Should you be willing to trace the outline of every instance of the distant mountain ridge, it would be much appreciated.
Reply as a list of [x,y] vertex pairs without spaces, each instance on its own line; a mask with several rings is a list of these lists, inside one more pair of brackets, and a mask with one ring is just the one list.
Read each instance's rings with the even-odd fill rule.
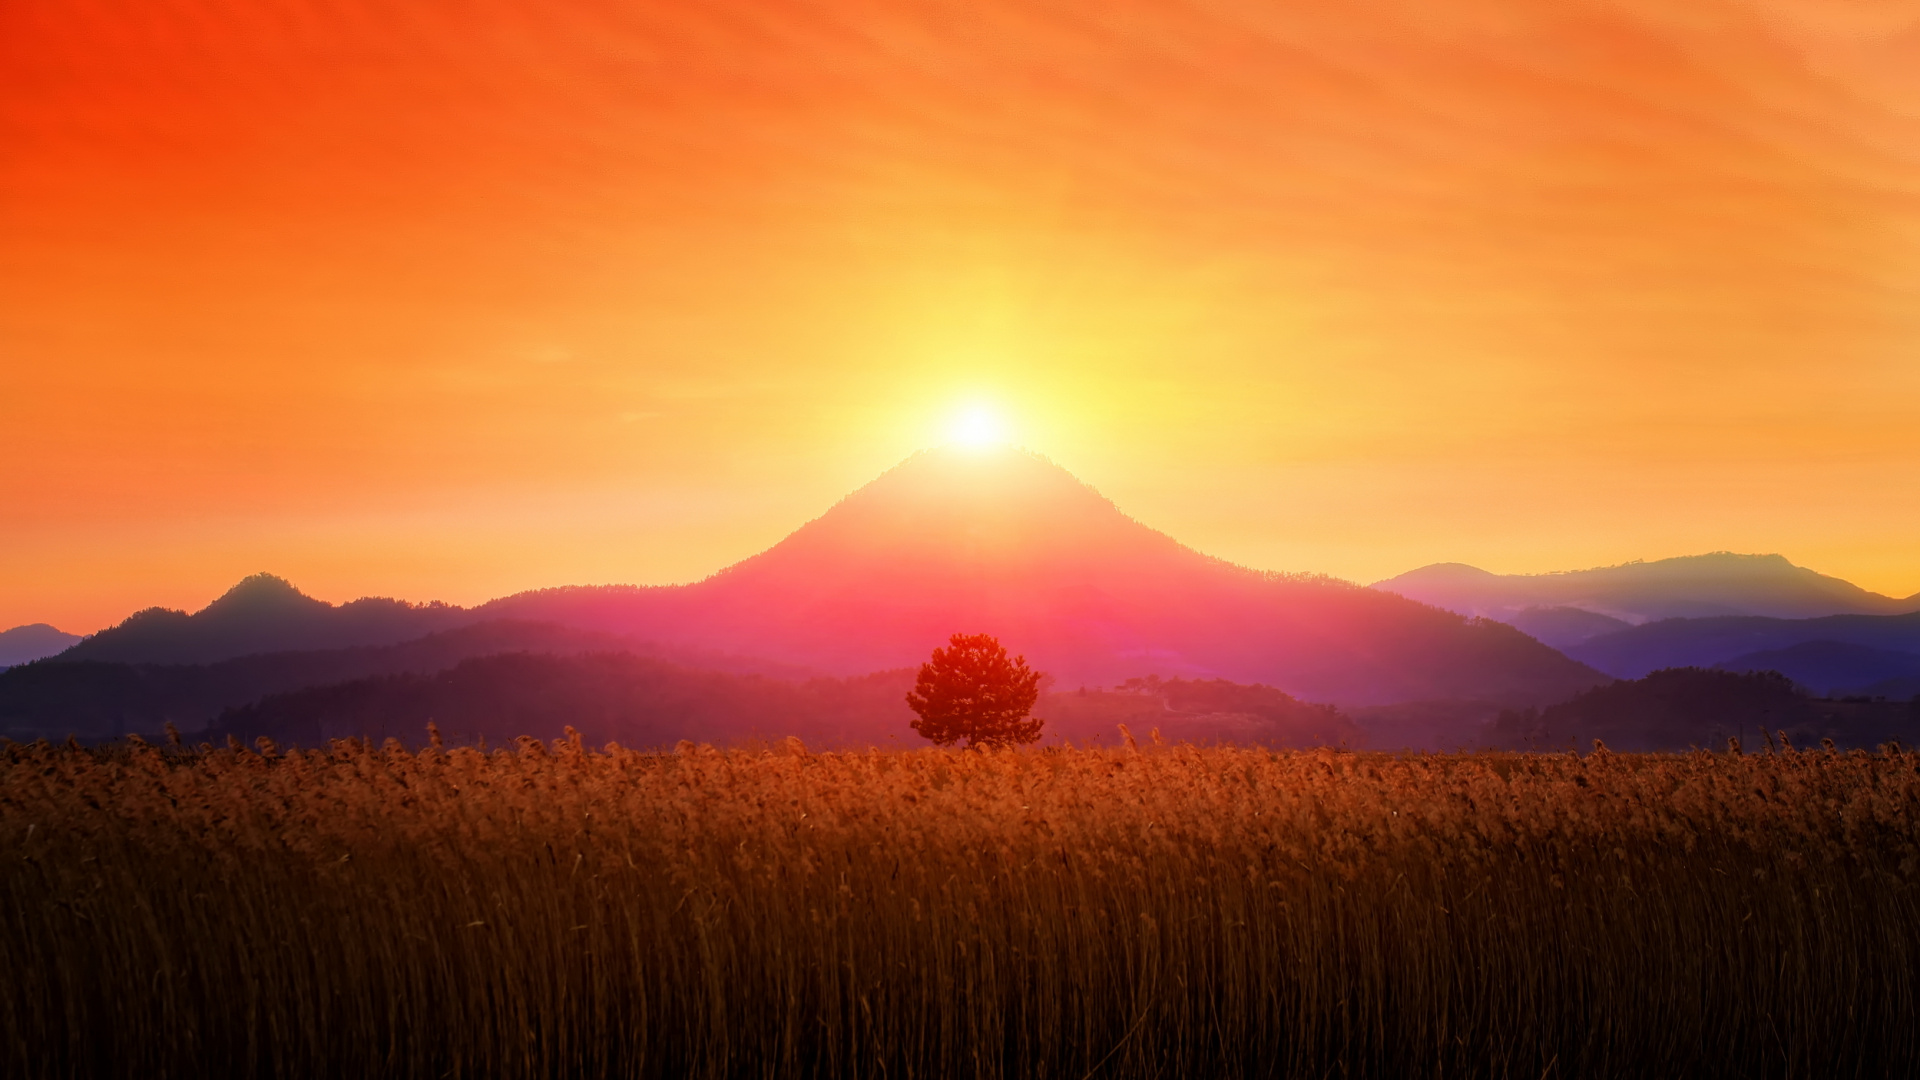
[[991,632],[1066,685],[1106,685],[1145,674],[1263,684],[1311,701],[1361,704],[1457,697],[1546,702],[1606,680],[1601,674],[1500,623],[1469,619],[1425,604],[1328,578],[1260,573],[1199,553],[1135,521],[1061,467],[1023,451],[947,449],[917,453],[767,550],[692,585],[653,587],[561,588],[519,594],[468,609],[369,598],[336,607],[303,595],[282,579],[256,574],[198,614],[150,610],[82,642],[55,659],[155,664],[212,663],[256,653],[387,645],[483,621],[515,619],[610,633],[668,648],[747,656],[841,677],[916,664],[953,632]]
[[1920,596],[1893,598],[1864,590],[1846,581],[1794,565],[1782,556],[1711,553],[1552,574],[1499,575],[1458,563],[1432,564],[1370,586],[1461,613],[1506,621],[1561,649],[1630,626],[1667,619],[1743,616],[1802,619],[1844,614],[1891,615],[1920,610]]
[[1502,620],[1606,674],[1632,681],[1666,668],[1718,668],[1730,672],[1778,671],[1813,693],[1910,695],[1909,685],[1920,685],[1920,595],[1903,599],[1884,596],[1793,564],[1781,556],[1716,553],[1554,574],[1498,575],[1460,564],[1436,564],[1372,585],[1461,613]]
[[1823,695],[1853,694],[1908,698],[1920,693],[1920,653],[1899,651],[1855,643],[1816,639],[1781,648],[1748,653],[1717,662],[1715,668],[1733,672],[1776,671],[1810,692]]
[[400,644],[251,654],[206,664],[165,664],[63,659],[20,666],[0,673],[0,733],[15,738],[58,737],[112,738],[128,733],[152,734],[170,722],[188,733],[201,729],[226,710],[242,707],[263,697],[349,681],[406,674],[430,676],[472,658],[513,653],[570,656],[588,653],[622,653],[718,674],[803,678],[807,672],[766,662],[682,649],[664,649],[617,634],[525,621],[493,620],[435,633]]
[[35,623],[0,631],[0,669],[27,663],[60,653],[82,640],[81,636],[63,632],[48,624]]
[[140,611],[113,627],[90,636],[58,655],[60,660],[176,664],[205,664],[253,654],[391,645],[483,620],[465,609],[437,602],[418,605],[388,598],[364,598],[337,606],[303,594],[287,579],[261,572],[245,578],[200,611],[193,613],[157,607]]

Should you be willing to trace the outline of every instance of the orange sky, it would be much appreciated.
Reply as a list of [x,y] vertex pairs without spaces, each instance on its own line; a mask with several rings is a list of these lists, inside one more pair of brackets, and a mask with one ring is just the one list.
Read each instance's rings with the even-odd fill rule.
[[1248,565],[1374,579],[1440,559],[1532,572],[1719,549],[1770,551],[1895,595],[1920,589],[1920,2],[1814,0],[1789,4],[1514,2],[661,2],[9,0],[0,19],[0,627],[36,620],[88,632],[151,603],[197,608],[242,574],[270,569],[331,600],[371,593],[470,602],[535,585],[692,579],[763,547],[940,433],[965,401],[995,402],[1017,433],[1157,528]]

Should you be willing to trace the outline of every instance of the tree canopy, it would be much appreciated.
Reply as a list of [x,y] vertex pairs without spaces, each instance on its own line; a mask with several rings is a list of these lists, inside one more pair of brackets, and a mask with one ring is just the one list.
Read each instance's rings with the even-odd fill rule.
[[1035,742],[1045,721],[1027,716],[1038,698],[1041,674],[1028,668],[1023,656],[1011,657],[993,636],[954,634],[945,648],[935,648],[929,661],[921,666],[914,690],[905,699],[919,717],[911,724],[914,730],[937,745],[952,745],[964,739],[968,746],[1007,746]]

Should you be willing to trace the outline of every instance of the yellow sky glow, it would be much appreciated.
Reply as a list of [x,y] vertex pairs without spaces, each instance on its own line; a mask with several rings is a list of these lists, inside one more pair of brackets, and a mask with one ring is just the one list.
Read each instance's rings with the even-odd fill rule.
[[1148,525],[1244,565],[1373,580],[1439,560],[1528,573],[1722,549],[1772,553],[1898,596],[1920,585],[1920,67],[1920,4],[1365,1],[1336,9],[1267,4],[649,3],[350,5],[118,0],[0,7],[0,628],[33,620],[92,631],[150,603],[196,608],[244,574],[268,569],[329,600],[375,593],[464,603],[556,583],[694,580],[769,544],[916,449],[953,438],[956,412],[988,402],[1013,440],[1059,461]]

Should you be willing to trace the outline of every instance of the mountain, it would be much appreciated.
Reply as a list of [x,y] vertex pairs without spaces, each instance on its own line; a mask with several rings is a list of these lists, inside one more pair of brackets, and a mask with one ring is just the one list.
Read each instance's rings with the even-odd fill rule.
[[0,670],[54,655],[82,640],[79,635],[65,633],[48,624],[36,623],[0,631]]
[[1255,572],[1194,551],[1130,518],[1059,466],[1023,451],[941,449],[916,454],[769,549],[696,584],[672,587],[555,589],[504,598],[476,609],[481,615],[555,622],[770,658],[843,676],[916,664],[954,632],[990,632],[1065,684],[1105,685],[1148,674],[1265,684],[1308,700],[1362,703],[1463,696],[1552,701],[1605,679],[1502,623],[1472,620],[1391,594],[1325,578]]
[[1394,595],[1322,577],[1257,572],[1201,554],[1133,520],[1059,466],[1023,451],[943,449],[916,454],[769,549],[695,584],[559,588],[519,594],[469,609],[374,599],[330,606],[269,575],[252,576],[197,614],[150,609],[69,649],[54,660],[191,666],[268,653],[383,646],[496,619],[544,623],[615,635],[676,657],[722,654],[839,678],[914,665],[955,632],[990,632],[1066,685],[1107,685],[1144,675],[1259,683],[1308,700],[1360,704],[1462,697],[1509,702],[1545,702],[1605,681],[1605,676],[1498,622],[1470,619]]
[[1799,619],[1841,614],[1889,615],[1920,610],[1920,596],[1897,599],[1866,591],[1847,582],[1793,564],[1780,555],[1748,555],[1720,552],[1576,571],[1536,575],[1499,575],[1458,563],[1433,564],[1371,586],[1464,614],[1497,619],[1519,625],[1530,619],[1548,635],[1540,639],[1562,648],[1609,631],[1605,623],[1575,624],[1562,613],[1555,624],[1541,609],[1573,609],[1632,624],[1665,619],[1744,615]]
[[1755,617],[1728,617],[1663,620],[1596,637],[1566,650],[1568,654],[1619,678],[1632,679],[1658,669],[1672,667],[1710,667],[1753,654],[1787,649],[1813,642],[1839,643],[1898,653],[1920,653],[1920,612],[1890,616],[1842,615],[1811,619],[1786,619]]
[[1718,669],[1737,672],[1774,671],[1784,675],[1815,694],[1869,693],[1920,679],[1920,654],[1883,649],[1855,643],[1815,639],[1784,648],[1747,653],[1715,664]]
[[95,661],[133,663],[205,664],[251,654],[389,645],[481,620],[463,609],[439,603],[415,605],[387,598],[364,598],[337,606],[305,595],[286,580],[264,572],[244,579],[196,614],[155,607],[137,613],[116,626],[87,637],[58,655],[61,661]]

